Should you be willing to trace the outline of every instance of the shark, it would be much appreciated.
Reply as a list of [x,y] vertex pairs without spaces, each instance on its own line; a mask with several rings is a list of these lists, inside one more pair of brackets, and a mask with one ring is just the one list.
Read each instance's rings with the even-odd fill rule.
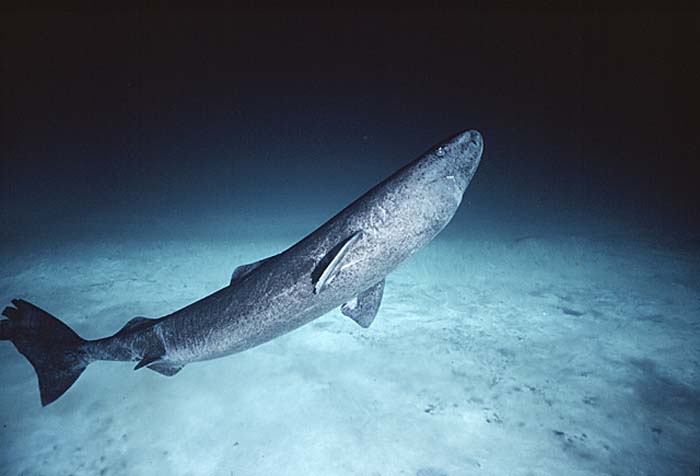
[[45,406],[55,401],[71,387],[91,362],[98,361],[136,361],[135,369],[146,368],[166,376],[174,376],[190,363],[210,360],[245,351],[292,331],[340,306],[341,313],[367,329],[376,318],[383,296],[386,276],[402,262],[434,239],[452,219],[479,165],[484,148],[482,135],[477,130],[466,130],[441,141],[372,188],[307,236],[281,253],[236,267],[227,286],[179,310],[158,318],[134,317],[113,335],[95,340],[83,339],[62,321],[26,300],[16,298],[3,310],[0,322],[0,340],[10,341],[32,365],[38,378],[41,405]]

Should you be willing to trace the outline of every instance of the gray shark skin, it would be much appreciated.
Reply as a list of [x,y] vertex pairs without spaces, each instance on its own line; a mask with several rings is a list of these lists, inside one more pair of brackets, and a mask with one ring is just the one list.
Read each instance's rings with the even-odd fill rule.
[[173,376],[188,363],[213,359],[249,349],[289,332],[340,306],[342,312],[366,328],[374,321],[381,302],[385,276],[404,260],[431,241],[449,222],[460,205],[463,195],[478,167],[483,149],[482,136],[470,129],[440,143],[374,187],[309,235],[282,253],[235,269],[229,285],[171,314],[155,319],[135,317],[113,336],[90,341],[82,339],[58,319],[24,300],[16,299],[1,313],[8,318],[0,321],[0,340],[10,340],[34,367],[38,377],[42,404],[47,405],[67,391],[90,362],[100,360],[138,362],[135,369],[146,367],[167,376]]

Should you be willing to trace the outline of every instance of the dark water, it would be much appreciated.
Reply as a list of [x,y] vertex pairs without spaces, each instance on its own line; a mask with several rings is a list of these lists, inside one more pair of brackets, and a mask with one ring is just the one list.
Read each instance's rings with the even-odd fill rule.
[[366,331],[335,311],[288,335],[245,353],[188,367],[172,379],[117,363],[95,362],[59,401],[41,409],[34,370],[9,342],[0,344],[0,474],[365,475],[567,474],[574,475],[698,474],[700,430],[700,238],[694,168],[697,152],[685,110],[686,60],[692,34],[680,13],[632,13],[610,16],[480,12],[336,14],[277,12],[78,15],[37,12],[4,16],[0,238],[0,302],[20,296],[55,314],[88,339],[113,333],[135,315],[161,316],[225,286],[234,268],[286,249],[390,173],[457,131],[474,127],[484,135],[485,151],[479,170],[450,226],[432,243],[389,276],[378,319]]

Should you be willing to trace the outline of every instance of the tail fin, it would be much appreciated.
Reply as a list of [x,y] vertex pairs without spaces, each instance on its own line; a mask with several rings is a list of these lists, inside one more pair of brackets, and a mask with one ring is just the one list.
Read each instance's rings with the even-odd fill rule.
[[67,391],[78,378],[90,362],[86,355],[80,349],[85,341],[61,321],[34,305],[23,300],[17,299],[11,301],[15,307],[6,307],[1,314],[9,319],[0,321],[0,340],[10,340],[21,354],[25,356],[35,369],[38,379],[42,405],[46,406],[54,401]]

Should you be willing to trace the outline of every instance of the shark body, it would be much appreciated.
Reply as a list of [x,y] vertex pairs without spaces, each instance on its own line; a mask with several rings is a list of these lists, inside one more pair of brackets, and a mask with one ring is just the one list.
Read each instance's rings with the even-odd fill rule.
[[243,351],[278,337],[319,317],[336,307],[363,327],[369,327],[376,315],[382,299],[385,277],[401,262],[431,241],[449,222],[460,205],[463,195],[478,167],[483,149],[483,139],[477,131],[469,130],[442,141],[374,187],[302,240],[281,253],[235,269],[229,285],[171,314],[155,319],[135,317],[113,336],[95,340],[84,340],[58,319],[27,301],[16,299],[1,313],[8,318],[0,321],[0,340],[10,340],[35,368],[38,377],[42,404],[47,405],[62,395],[77,379],[90,362],[99,360],[137,361],[136,369],[146,367],[167,376],[175,375],[188,363],[208,360]]

